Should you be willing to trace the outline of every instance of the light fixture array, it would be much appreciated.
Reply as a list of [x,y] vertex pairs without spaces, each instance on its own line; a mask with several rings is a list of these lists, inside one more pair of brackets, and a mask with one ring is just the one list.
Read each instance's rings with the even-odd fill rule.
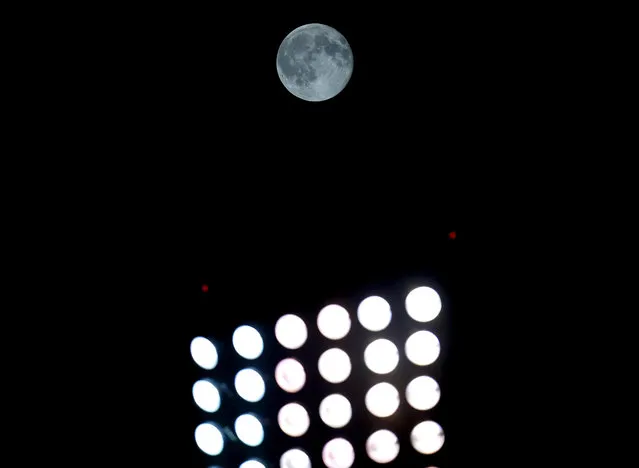
[[[290,446],[282,452],[277,460],[265,460],[248,456],[239,468],[264,468],[268,466],[284,468],[311,468],[311,459],[308,450],[294,442],[308,431],[315,413],[328,428],[336,430],[345,428],[353,419],[353,404],[345,395],[335,392],[323,396],[318,408],[308,408],[292,397],[304,388],[311,365],[289,355],[277,363],[273,371],[275,381],[280,390],[291,396],[291,401],[278,408],[277,426],[290,440]],[[381,296],[368,296],[360,302],[356,314],[359,323],[367,333],[375,334],[375,339],[366,346],[363,355],[366,368],[375,375],[384,376],[384,380],[371,386],[366,392],[364,402],[367,411],[376,418],[389,418],[396,413],[402,400],[397,381],[386,377],[396,369],[402,357],[399,347],[388,337],[377,336],[388,328],[393,318],[393,311],[388,301]],[[340,304],[328,304],[317,313],[316,324],[318,332],[335,345],[322,352],[317,362],[317,369],[322,379],[331,384],[342,384],[352,375],[352,357],[338,345],[351,331],[352,323],[351,314]],[[264,422],[262,416],[251,411],[243,411],[235,417],[232,432],[213,421],[202,422],[195,430],[195,441],[200,450],[214,459],[222,453],[230,438],[248,447],[258,447],[264,440]],[[420,286],[407,293],[403,306],[409,318],[417,324],[425,324],[437,318],[442,308],[440,296],[432,287]],[[430,330],[421,329],[411,333],[403,343],[403,356],[419,368],[431,365],[440,357],[440,341]],[[421,373],[403,385],[406,404],[418,411],[428,411],[436,406],[440,398],[440,386],[434,378]],[[287,313],[278,319],[274,328],[275,340],[288,352],[299,350],[308,342],[309,330],[303,317]],[[400,452],[400,442],[397,435],[389,429],[381,429],[370,433],[364,445],[369,460],[385,465],[395,460]],[[261,401],[267,390],[264,377],[256,367],[245,366],[235,374],[233,398],[238,397],[250,405]],[[411,429],[410,438],[412,449],[420,454],[429,455],[438,452],[444,444],[444,431],[437,422],[425,418]],[[245,361],[254,361],[264,353],[264,338],[257,329],[247,324],[235,329],[232,338],[233,350]],[[324,442],[320,458],[327,468],[350,468],[355,463],[355,448],[345,437],[337,436]],[[214,415],[224,403],[219,383],[205,377],[194,383],[192,390],[193,400],[202,412]],[[213,373],[220,362],[219,350],[211,339],[200,336],[191,341],[191,357],[202,370]]]

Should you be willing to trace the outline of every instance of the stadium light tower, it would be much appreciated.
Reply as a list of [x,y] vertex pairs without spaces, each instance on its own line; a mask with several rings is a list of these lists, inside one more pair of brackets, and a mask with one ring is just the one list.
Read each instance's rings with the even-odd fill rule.
[[227,336],[216,335],[214,330],[207,336],[193,337],[190,347],[192,361],[201,376],[192,384],[192,398],[200,420],[194,431],[194,443],[207,459],[203,467],[236,466],[243,468],[308,468],[312,467],[344,468],[372,466],[398,466],[436,467],[445,444],[444,431],[436,412],[446,391],[440,385],[442,345],[441,318],[447,307],[436,284],[426,282],[338,301],[329,301],[313,310],[285,311],[272,322],[240,324]]

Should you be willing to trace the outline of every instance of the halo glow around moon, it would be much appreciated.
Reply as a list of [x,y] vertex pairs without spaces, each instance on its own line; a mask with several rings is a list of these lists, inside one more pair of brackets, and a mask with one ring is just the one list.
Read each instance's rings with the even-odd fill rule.
[[288,91],[298,98],[311,102],[323,101],[333,98],[343,90],[350,80],[353,70],[353,55],[349,44],[344,36],[332,27],[317,23],[313,23],[298,27],[287,35],[280,45],[277,55],[277,69],[279,78]]

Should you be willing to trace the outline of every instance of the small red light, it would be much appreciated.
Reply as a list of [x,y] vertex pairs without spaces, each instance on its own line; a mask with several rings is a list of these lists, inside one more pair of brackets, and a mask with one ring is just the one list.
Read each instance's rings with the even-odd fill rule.
[[449,233],[449,238],[453,240],[456,239],[457,235],[455,231]]
[[202,292],[206,292],[204,293],[208,292],[208,285],[204,284],[202,286]]

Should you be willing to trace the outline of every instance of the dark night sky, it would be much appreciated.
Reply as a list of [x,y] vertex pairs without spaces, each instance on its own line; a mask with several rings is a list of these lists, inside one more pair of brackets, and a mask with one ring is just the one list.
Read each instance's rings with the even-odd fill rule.
[[[317,14],[308,7],[261,8],[248,15],[228,6],[202,9],[160,9],[123,15],[83,54],[82,71],[73,81],[84,91],[77,114],[80,121],[78,131],[102,157],[105,170],[117,172],[118,183],[136,192],[136,200],[144,200],[139,211],[167,211],[186,224],[205,213],[235,224],[251,221],[267,226],[266,212],[285,220],[302,217],[312,223],[317,212],[346,220],[380,211],[400,222],[412,209],[459,212],[459,202],[474,210],[484,193],[517,183],[539,165],[538,135],[548,124],[540,120],[545,74],[534,65],[538,54],[531,45],[542,40],[542,31],[527,32],[521,12],[513,15],[459,7],[420,9],[413,12],[383,8]],[[279,82],[274,61],[281,40],[295,27],[310,22],[326,23],[338,29],[350,41],[356,64],[348,87],[334,99],[311,104],[294,97]],[[99,116],[99,120],[84,118],[88,114]]]
[[[197,416],[189,397],[194,375],[184,351],[192,337],[215,325],[210,312],[214,293],[233,322],[241,319],[229,310],[250,284],[258,291],[247,296],[244,308],[259,320],[260,300],[268,304],[270,321],[283,309],[305,308],[310,311],[327,297],[353,297],[372,287],[386,288],[412,277],[442,276],[455,292],[455,312],[447,328],[453,349],[447,367],[450,400],[446,403],[448,467],[464,467],[463,459],[489,466],[495,459],[510,460],[508,453],[518,454],[523,435],[513,432],[503,435],[512,444],[495,448],[492,435],[505,431],[500,412],[509,412],[509,422],[518,417],[521,403],[500,407],[512,386],[491,393],[493,383],[504,379],[503,347],[482,344],[482,332],[496,334],[498,318],[484,299],[491,295],[479,285],[499,286],[502,279],[487,272],[497,269],[496,254],[485,240],[518,233],[494,225],[488,214],[494,205],[483,198],[487,191],[497,191],[499,200],[510,196],[503,186],[519,184],[519,175],[537,164],[527,162],[539,144],[538,135],[552,129],[545,118],[547,93],[553,76],[552,67],[539,67],[546,41],[545,28],[534,23],[534,12],[485,9],[485,5],[341,7],[287,4],[277,7],[238,4],[154,7],[147,10],[91,12],[73,32],[60,29],[61,43],[50,47],[53,59],[45,71],[52,77],[43,93],[54,103],[41,118],[60,118],[55,109],[64,108],[73,123],[51,136],[51,142],[68,134],[73,147],[92,155],[99,168],[92,173],[106,187],[98,206],[110,206],[117,200],[119,224],[97,223],[98,230],[109,235],[108,251],[135,253],[121,263],[136,280],[152,269],[147,306],[138,308],[136,331],[149,325],[158,354],[157,369],[132,372],[132,379],[155,377],[167,395],[143,411],[152,412],[170,400],[182,402],[155,417],[172,451],[178,447],[178,466],[201,461],[191,438]],[[334,27],[347,38],[354,54],[354,74],[343,92],[327,102],[311,103],[297,99],[280,84],[274,60],[281,41],[294,28],[313,21]],[[209,299],[202,299],[201,283],[210,284]],[[487,355],[503,357],[488,366]],[[454,242],[447,237],[453,229],[459,234]],[[143,447],[154,447],[153,433]],[[81,183],[94,186],[93,176]],[[127,399],[135,407],[137,395]]]
[[[603,20],[582,18],[576,8],[448,2],[363,4],[348,6],[333,2],[234,3],[64,6],[25,4],[23,17],[5,15],[13,30],[4,45],[19,63],[6,65],[6,75],[18,78],[4,90],[20,104],[7,121],[19,127],[15,152],[8,152],[6,177],[11,183],[5,211],[20,216],[4,223],[6,233],[18,232],[19,242],[6,242],[7,258],[16,257],[22,267],[9,275],[29,290],[6,308],[6,338],[17,337],[16,355],[34,348],[36,328],[46,337],[44,354],[34,353],[22,367],[38,384],[9,378],[6,385],[19,393],[33,391],[37,405],[8,404],[27,426],[11,432],[29,435],[39,423],[39,442],[76,452],[87,466],[112,456],[116,466],[206,466],[193,441],[193,428],[202,419],[191,398],[191,385],[198,376],[187,351],[191,338],[202,333],[229,337],[233,327],[247,319],[270,324],[282,313],[297,312],[311,318],[327,300],[352,304],[372,290],[395,294],[417,277],[441,282],[450,302],[443,333],[448,348],[441,372],[443,394],[439,416],[447,436],[439,468],[519,466],[538,458],[537,466],[573,466],[576,453],[590,456],[593,446],[581,439],[563,460],[554,451],[567,445],[575,418],[565,409],[581,395],[590,375],[606,370],[614,359],[584,360],[586,347],[566,344],[579,323],[601,324],[584,316],[565,286],[572,276],[570,252],[587,265],[600,239],[576,247],[595,226],[615,233],[617,241],[629,236],[617,222],[603,223],[592,207],[608,209],[605,183],[618,178],[601,176],[616,140],[592,124],[618,114],[598,111],[597,102],[616,102],[617,82],[608,87],[599,77],[617,75],[591,58],[619,49],[603,45]],[[300,25],[318,22],[332,26],[347,38],[354,56],[354,74],[343,92],[327,102],[311,103],[297,99],[282,86],[276,73],[276,54],[283,37]],[[599,396],[574,411],[581,418],[609,412]],[[599,278],[612,272],[588,265],[582,271],[592,276],[579,287],[596,290]],[[25,448],[23,459],[50,462],[53,451]],[[581,210],[587,215],[584,230],[571,230],[567,224]],[[559,387],[568,373],[582,386],[574,392]],[[571,356],[556,358],[550,333]],[[546,288],[546,277],[558,274],[559,289]],[[85,420],[74,425],[69,413],[73,405]],[[43,308],[31,301],[32,292],[44,293]],[[312,441],[316,450],[326,433],[319,429]],[[15,317],[28,322],[24,330],[11,323]],[[37,410],[35,418],[24,416],[27,405]],[[228,360],[227,376],[239,362]],[[582,428],[598,435],[591,421]],[[414,466],[404,457],[402,467]]]
[[[175,350],[206,329],[230,332],[233,326],[217,327],[211,314],[213,304],[201,302],[199,285],[206,281],[221,300],[217,314],[227,314],[249,285],[258,289],[247,297],[243,310],[271,310],[260,319],[272,321],[280,310],[302,308],[310,314],[324,297],[351,297],[373,285],[388,285],[425,272],[446,277],[459,295],[457,314],[451,321],[450,337],[455,345],[448,363],[447,442],[444,454],[451,468],[467,458],[490,460],[487,431],[500,431],[495,412],[480,405],[497,398],[486,389],[472,388],[496,372],[476,367],[489,350],[475,348],[480,317],[472,314],[472,273],[479,270],[473,260],[480,243],[468,238],[463,212],[471,205],[500,159],[511,156],[512,142],[524,129],[535,90],[531,80],[528,39],[516,34],[521,16],[506,20],[502,15],[457,7],[441,10],[420,6],[419,10],[383,8],[318,14],[288,5],[277,10],[262,7],[259,11],[232,11],[236,6],[148,13],[134,49],[126,53],[131,69],[118,69],[118,82],[127,89],[122,124],[132,132],[141,158],[150,164],[143,174],[159,192],[168,215],[165,228],[178,234],[166,235],[180,259],[180,282],[185,306],[175,327]],[[333,100],[312,104],[293,97],[279,82],[274,62],[280,42],[293,28],[311,22],[326,23],[341,32],[351,45],[355,59],[354,73],[346,89]],[[189,399],[182,407],[186,416],[177,430],[192,462],[203,461],[192,441],[192,430],[199,418]],[[179,398],[190,399],[191,369],[175,390]],[[454,250],[446,234],[454,229],[461,233],[454,242],[463,253]]]
[[[103,48],[92,52],[96,69],[87,68],[87,75],[100,78],[99,100],[115,129],[128,133],[134,141],[127,151],[142,153],[160,167],[190,177],[194,171],[209,180],[222,172],[263,187],[268,176],[280,186],[285,179],[306,179],[309,172],[337,178],[352,171],[378,174],[393,169],[412,173],[416,180],[447,181],[454,169],[458,178],[479,169],[489,174],[498,159],[510,156],[514,138],[528,132],[548,77],[536,67],[539,52],[533,46],[544,42],[544,30],[529,29],[525,14],[450,7],[415,9],[371,8],[318,14],[309,7],[287,7],[276,9],[262,7],[247,14],[235,7],[147,11],[115,24],[103,41]],[[308,103],[292,97],[279,82],[274,61],[281,40],[295,27],[310,22],[326,23],[338,29],[349,40],[355,59],[355,69],[348,87],[334,99],[320,103]],[[405,170],[417,166],[426,166],[428,171]]]

